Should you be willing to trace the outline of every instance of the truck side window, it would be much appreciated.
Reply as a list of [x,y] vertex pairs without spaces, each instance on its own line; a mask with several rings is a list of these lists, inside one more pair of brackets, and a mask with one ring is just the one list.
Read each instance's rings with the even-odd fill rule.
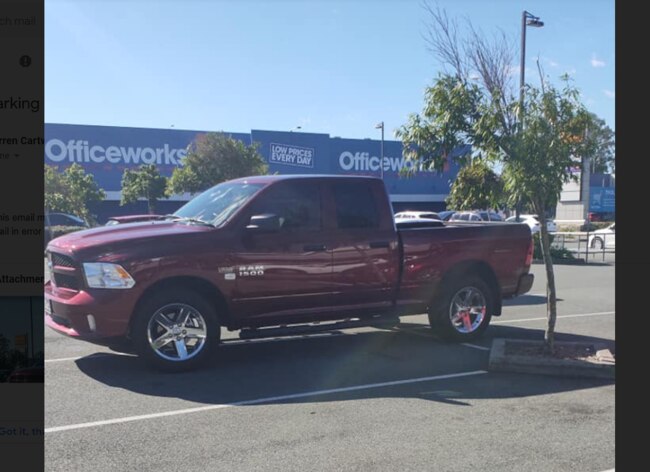
[[319,188],[304,182],[287,182],[275,186],[254,203],[252,214],[273,213],[280,218],[282,230],[321,230],[321,205]]
[[343,183],[339,183],[334,185],[333,189],[335,198],[338,228],[344,229],[359,228],[379,228],[379,212],[376,205],[376,201],[371,189],[367,186],[361,186],[357,183],[353,184]]

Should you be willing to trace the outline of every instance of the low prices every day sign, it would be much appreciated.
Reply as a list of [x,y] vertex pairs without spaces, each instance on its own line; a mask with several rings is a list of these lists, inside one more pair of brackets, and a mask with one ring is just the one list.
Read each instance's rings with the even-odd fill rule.
[[275,164],[295,166],[309,168],[314,168],[314,149],[292,145],[275,143],[271,143],[270,148],[270,153],[269,162]]

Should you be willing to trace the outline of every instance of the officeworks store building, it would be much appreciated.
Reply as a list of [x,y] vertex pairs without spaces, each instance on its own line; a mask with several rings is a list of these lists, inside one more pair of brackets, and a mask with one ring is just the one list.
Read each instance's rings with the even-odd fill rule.
[[[45,163],[63,169],[77,162],[95,176],[96,181],[106,194],[106,200],[92,209],[101,223],[112,216],[147,212],[145,201],[122,207],[119,204],[122,175],[125,169],[134,169],[143,164],[156,164],[162,175],[170,176],[175,168],[182,165],[188,145],[198,136],[207,132],[199,131],[60,124],[45,124]],[[247,144],[257,143],[260,152],[269,165],[269,173],[288,174],[324,174],[381,176],[381,141],[368,139],[343,139],[325,134],[256,130],[247,133],[231,132],[224,133]],[[384,141],[383,178],[395,211],[407,209],[440,210],[445,208],[444,201],[459,170],[453,158],[463,149],[453,155],[443,172],[417,171],[409,177],[400,176],[400,170],[415,165],[403,158],[401,141]],[[172,213],[192,196],[178,195],[158,203],[157,213]]]

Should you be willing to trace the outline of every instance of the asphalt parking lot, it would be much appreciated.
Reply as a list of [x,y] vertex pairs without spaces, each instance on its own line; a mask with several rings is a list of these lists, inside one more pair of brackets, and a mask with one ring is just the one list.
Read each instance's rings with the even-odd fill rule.
[[[614,411],[615,385],[610,381],[486,372],[492,337],[542,338],[545,324],[544,266],[532,265],[536,280],[531,293],[505,302],[503,316],[494,319],[484,338],[469,345],[447,344],[432,336],[424,315],[402,318],[403,323],[393,330],[359,329],[304,338],[240,341],[235,333],[224,333],[225,341],[212,362],[197,373],[165,374],[150,371],[133,356],[66,338],[46,328],[45,433],[45,458],[47,471],[91,470],[96,471],[312,470],[567,471],[604,471],[614,468]],[[559,317],[557,323],[558,339],[596,339],[614,348],[614,265],[588,266],[556,266]]]

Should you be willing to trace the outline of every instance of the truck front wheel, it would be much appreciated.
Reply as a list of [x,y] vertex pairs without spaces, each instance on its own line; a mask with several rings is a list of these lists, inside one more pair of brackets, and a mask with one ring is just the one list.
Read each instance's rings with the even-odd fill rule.
[[489,324],[494,308],[494,295],[491,289],[480,277],[464,277],[453,280],[444,287],[441,298],[435,302],[429,313],[429,319],[432,329],[438,334],[448,340],[465,342],[479,337],[485,330]]
[[140,357],[155,367],[169,371],[183,371],[192,369],[198,366],[208,358],[214,346],[218,344],[220,335],[220,328],[215,311],[211,304],[200,295],[190,290],[181,289],[155,293],[143,302],[139,308],[131,330],[135,348]]

